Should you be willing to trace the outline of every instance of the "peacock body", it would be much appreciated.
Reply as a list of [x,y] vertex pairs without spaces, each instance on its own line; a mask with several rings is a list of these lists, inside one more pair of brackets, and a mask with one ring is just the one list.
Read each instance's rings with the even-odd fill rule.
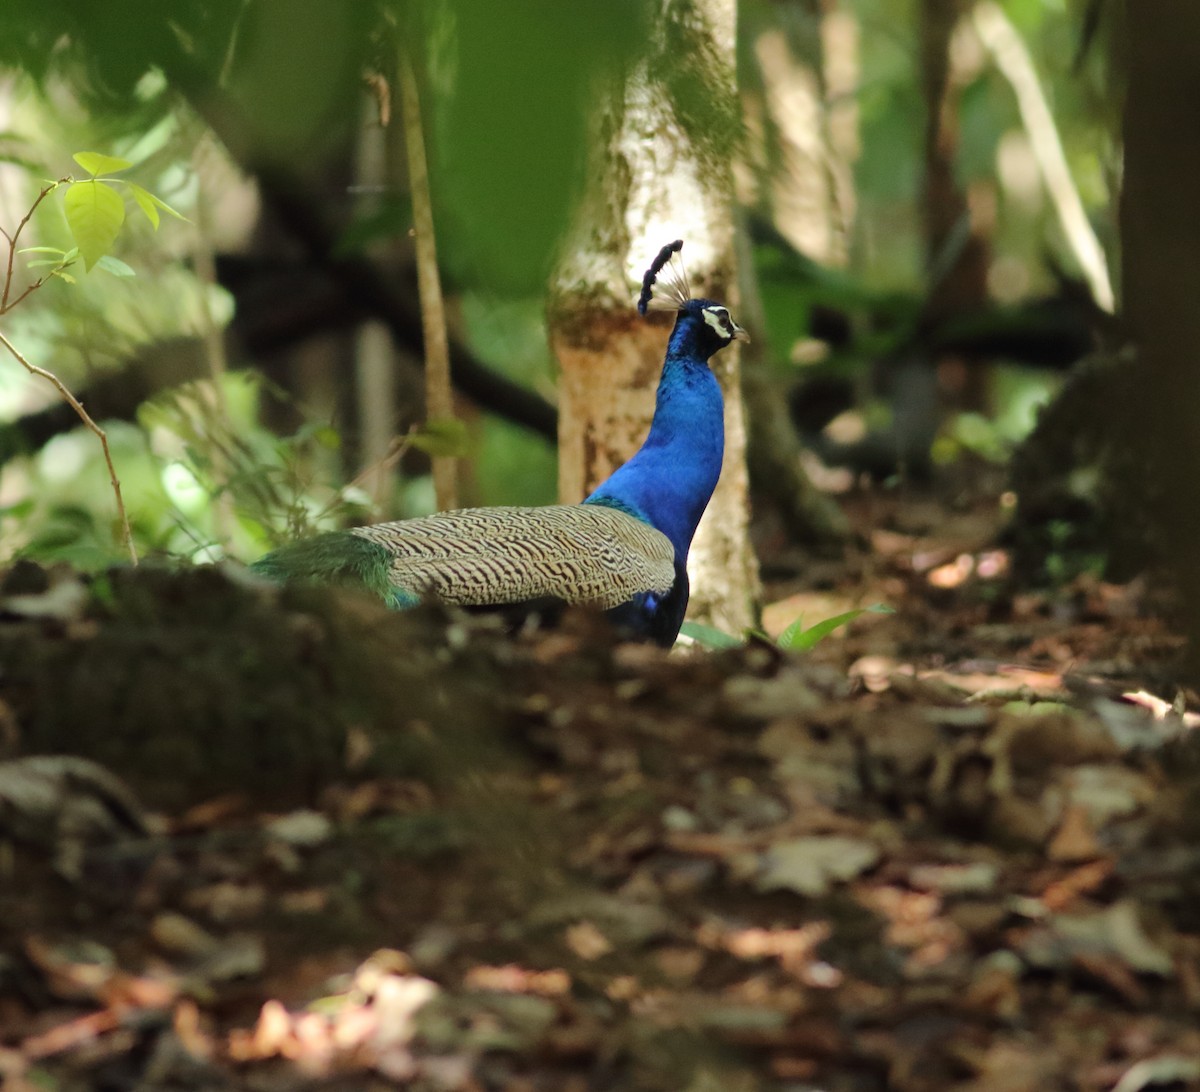
[[580,504],[539,507],[486,507],[459,510],[325,534],[282,547],[255,562],[251,568],[269,579],[359,585],[377,594],[391,606],[402,609],[429,598],[468,608],[543,609],[552,604],[582,604],[605,611],[626,635],[672,645],[682,623],[689,593],[686,562],[693,535],[719,478],[724,446],[722,394],[707,362],[715,352],[745,334],[721,303],[688,297],[685,281],[677,274],[664,301],[651,295],[659,273],[683,243],[665,246],[645,276],[638,309],[644,314],[648,305],[679,312],[668,345],[649,434],[640,450]]

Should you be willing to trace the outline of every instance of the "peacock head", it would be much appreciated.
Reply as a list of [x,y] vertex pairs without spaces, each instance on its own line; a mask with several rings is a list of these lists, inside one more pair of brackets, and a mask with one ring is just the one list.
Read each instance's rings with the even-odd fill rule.
[[750,338],[746,331],[738,325],[724,305],[708,299],[691,299],[680,307],[672,340],[686,338],[698,355],[705,360],[735,340],[749,342]]
[[682,240],[676,240],[662,248],[643,277],[642,291],[638,301],[638,311],[644,316],[648,310],[676,311],[678,315],[671,340],[672,346],[694,353],[705,360],[735,340],[749,341],[749,335],[732,317],[727,307],[713,300],[692,298],[681,260],[677,257],[683,245]]

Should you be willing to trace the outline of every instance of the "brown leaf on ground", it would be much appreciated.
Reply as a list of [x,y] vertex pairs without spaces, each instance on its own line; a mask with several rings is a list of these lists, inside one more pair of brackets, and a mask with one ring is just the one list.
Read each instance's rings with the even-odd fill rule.
[[[888,602],[897,612],[848,627],[801,658],[758,643],[718,653],[614,644],[587,618],[570,615],[559,632],[506,635],[496,626],[420,611],[397,614],[315,591],[283,597],[229,583],[216,571],[114,576],[102,610],[85,596],[0,615],[0,747],[22,747],[73,680],[95,679],[96,735],[67,718],[54,764],[20,754],[7,772],[36,787],[25,809],[0,771],[0,1073],[5,1092],[217,1089],[631,1092],[1130,1092],[1200,1083],[1200,835],[1195,693],[1170,681],[1178,640],[1138,594],[1088,578],[1049,593],[1016,585],[995,537],[995,493],[950,505],[901,491],[843,498],[874,556],[853,548],[770,589],[780,618],[798,604]],[[60,673],[40,692],[36,664],[53,661]]]

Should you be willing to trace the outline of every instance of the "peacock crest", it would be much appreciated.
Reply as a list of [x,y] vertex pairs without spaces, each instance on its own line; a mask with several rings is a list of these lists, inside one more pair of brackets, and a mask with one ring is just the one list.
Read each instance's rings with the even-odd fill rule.
[[708,300],[693,300],[688,279],[681,255],[683,240],[676,240],[663,246],[643,276],[641,292],[637,304],[638,312],[644,316],[650,311],[698,311],[699,315],[718,337],[727,342],[735,339],[749,340],[744,330],[738,326],[725,306]]

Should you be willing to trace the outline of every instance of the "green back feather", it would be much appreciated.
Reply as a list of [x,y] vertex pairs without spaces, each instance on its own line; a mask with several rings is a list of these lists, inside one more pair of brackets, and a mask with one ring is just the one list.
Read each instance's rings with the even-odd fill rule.
[[273,581],[359,587],[375,594],[396,608],[416,605],[417,597],[408,595],[393,586],[389,578],[391,554],[387,549],[367,539],[342,532],[331,532],[283,546],[252,563],[251,570]]

